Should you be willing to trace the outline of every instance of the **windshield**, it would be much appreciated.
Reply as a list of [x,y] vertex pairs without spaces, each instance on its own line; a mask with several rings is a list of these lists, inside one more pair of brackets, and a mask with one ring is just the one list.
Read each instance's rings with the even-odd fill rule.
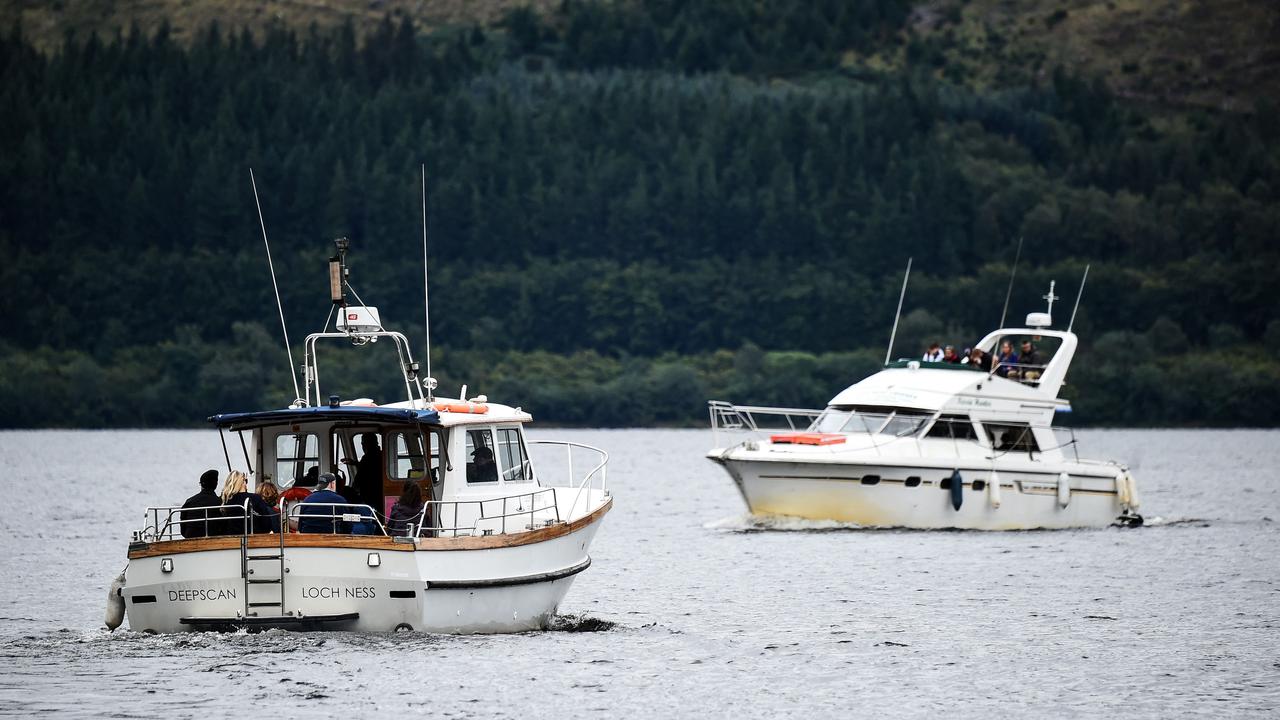
[[925,411],[906,409],[875,407],[877,408],[827,408],[808,429],[812,432],[833,433],[841,432],[848,433],[883,434],[900,437],[916,434],[933,415]]

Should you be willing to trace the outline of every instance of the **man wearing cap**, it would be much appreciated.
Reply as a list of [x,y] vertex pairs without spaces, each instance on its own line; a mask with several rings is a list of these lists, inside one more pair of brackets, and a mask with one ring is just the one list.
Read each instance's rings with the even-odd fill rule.
[[493,482],[498,481],[497,470],[492,449],[485,446],[480,446],[473,450],[471,462],[467,465],[467,479],[468,483]]
[[[184,502],[181,514],[181,533],[184,538],[202,538],[208,535],[208,526],[207,521],[211,512],[206,508],[222,505],[222,500],[215,492],[218,480],[218,470],[210,469],[201,475],[199,482],[201,491]],[[213,518],[221,518],[220,511],[213,511]]]
[[341,515],[350,509],[345,506],[346,500],[334,490],[337,480],[336,476],[331,473],[319,474],[317,489],[302,500],[300,509],[299,532],[306,533],[329,533],[350,534],[350,524],[341,519]]

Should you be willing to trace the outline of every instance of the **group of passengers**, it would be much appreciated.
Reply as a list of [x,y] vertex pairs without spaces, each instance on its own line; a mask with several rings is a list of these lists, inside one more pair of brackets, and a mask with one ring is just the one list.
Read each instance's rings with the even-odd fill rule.
[[[378,523],[368,505],[353,505],[352,498],[338,492],[338,479],[333,473],[319,473],[319,467],[313,467],[282,494],[271,481],[259,481],[256,493],[248,491],[248,477],[241,471],[228,472],[221,495],[215,492],[219,476],[217,470],[208,470],[200,476],[200,492],[184,501],[181,513],[181,533],[183,538],[281,532],[283,516],[285,531],[363,535],[379,534]],[[406,481],[401,495],[388,514],[388,530],[393,534],[404,534],[422,519],[424,505],[422,491],[414,481]]]
[[954,345],[941,346],[937,341],[930,344],[922,357],[923,361],[955,364],[989,373],[993,372],[1001,377],[1028,382],[1037,381],[1045,363],[1039,351],[1030,338],[1024,338],[1020,345],[1020,351],[1015,349],[1011,340],[1001,340],[998,353],[988,353],[977,347],[966,348],[963,353],[958,353]]

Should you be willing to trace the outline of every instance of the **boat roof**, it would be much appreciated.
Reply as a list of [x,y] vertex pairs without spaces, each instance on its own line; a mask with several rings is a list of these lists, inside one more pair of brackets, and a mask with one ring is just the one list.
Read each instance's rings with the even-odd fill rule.
[[1035,388],[997,376],[990,376],[985,372],[932,367],[887,368],[845,389],[829,401],[829,406],[876,406],[909,408],[933,412],[950,408],[961,398],[985,397],[990,400],[1039,401],[1065,405],[1065,401],[1057,401]]
[[208,421],[220,428],[240,429],[295,422],[340,421],[367,421],[392,423],[440,424],[440,414],[433,409],[420,409],[367,406],[321,406],[220,414],[209,417]]

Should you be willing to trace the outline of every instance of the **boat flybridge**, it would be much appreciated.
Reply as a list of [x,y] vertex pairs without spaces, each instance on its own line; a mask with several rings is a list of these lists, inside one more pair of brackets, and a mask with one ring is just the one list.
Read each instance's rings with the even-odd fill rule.
[[[1055,413],[1070,411],[1069,402],[1058,397],[1077,346],[1077,337],[1069,331],[1052,330],[1049,313],[1031,313],[1024,327],[996,329],[976,345],[983,355],[971,363],[899,360],[837,394],[823,410],[747,407],[712,400],[709,407],[715,446],[706,456],[726,469],[753,513],[849,522],[872,527],[953,528],[993,530],[1088,527],[1141,524],[1135,480],[1123,464],[1079,459],[1073,433],[1059,434],[1051,426]],[[1031,362],[1000,361],[998,353],[1006,341],[1015,349],[1030,340],[1035,351]]]
[[[274,517],[256,515],[252,503],[190,507],[149,507],[128,548],[128,566],[115,585],[132,629],[154,632],[236,628],[337,629],[363,631],[411,630],[452,633],[524,631],[546,627],[576,576],[592,563],[587,550],[613,500],[605,487],[607,454],[597,448],[570,442],[525,440],[528,412],[479,397],[435,397],[435,380],[420,376],[404,334],[384,329],[375,308],[346,304],[345,246],[341,242],[330,271],[336,323],[306,338],[305,393],[288,408],[214,415],[209,420],[220,432],[228,471],[239,470],[249,478],[250,489],[270,481],[283,492]],[[316,349],[326,341],[365,346],[390,342],[398,355],[406,399],[386,404],[323,395]],[[341,502],[290,501],[308,493],[294,489],[326,478],[332,473]],[[549,459],[567,474],[556,484],[531,463],[530,445],[548,445]],[[393,515],[393,505],[415,484],[423,501],[416,513]]]

